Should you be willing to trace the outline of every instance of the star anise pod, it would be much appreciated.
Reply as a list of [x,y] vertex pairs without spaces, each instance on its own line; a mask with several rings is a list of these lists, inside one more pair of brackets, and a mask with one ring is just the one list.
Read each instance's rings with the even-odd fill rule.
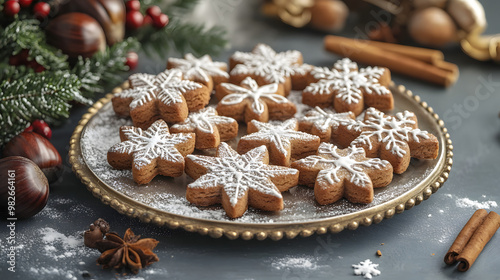
[[150,238],[140,239],[140,235],[135,235],[130,228],[127,229],[123,238],[119,237],[116,233],[112,232],[106,234],[106,239],[101,240],[96,242],[97,249],[102,253],[97,262],[98,264],[103,265],[103,268],[113,268],[118,269],[124,267],[128,267],[134,274],[138,273],[139,269],[143,268],[160,259],[152,251],[160,241]]

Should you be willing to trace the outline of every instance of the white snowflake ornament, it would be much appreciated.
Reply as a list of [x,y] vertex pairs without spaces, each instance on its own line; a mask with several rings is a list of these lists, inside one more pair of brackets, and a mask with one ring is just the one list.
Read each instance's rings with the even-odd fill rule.
[[277,165],[290,166],[291,162],[295,160],[315,153],[320,143],[319,137],[314,135],[298,131],[298,124],[296,119],[291,119],[280,123],[265,123],[254,120],[247,124],[247,130],[248,134],[240,138],[238,145],[238,152],[243,153],[261,145],[267,145],[270,155],[270,162]]
[[335,63],[332,69],[316,67],[310,72],[316,82],[309,85],[303,90],[302,97],[303,103],[312,106],[327,107],[333,105],[337,112],[346,112],[350,111],[357,115],[361,113],[365,107],[373,107],[385,111],[393,109],[394,104],[392,92],[387,87],[391,79],[389,70],[385,68],[373,67],[369,67],[358,70],[357,64],[346,58]]
[[290,165],[300,171],[299,183],[305,185],[314,186],[314,190],[316,199],[319,204],[324,205],[333,203],[344,197],[352,203],[370,203],[373,199],[374,194],[373,189],[388,185],[392,180],[392,166],[387,161],[376,158],[366,158],[364,149],[356,147],[349,147],[346,149],[338,149],[335,145],[328,143],[323,143],[319,146],[317,155],[313,155],[294,162]]
[[366,259],[368,260],[362,261],[357,265],[353,264],[352,266],[354,269],[354,274],[356,275],[360,275],[364,276],[364,278],[368,279],[372,279],[373,276],[377,276],[381,274],[380,270],[377,269],[379,265],[380,264],[376,264],[372,263],[370,259]]
[[135,182],[139,184],[147,184],[158,174],[166,176],[175,177],[181,176],[184,172],[184,156],[194,151],[195,137],[194,133],[184,133],[170,134],[167,124],[162,120],[158,120],[145,130],[131,126],[122,126],[120,129],[120,137],[123,142],[113,145],[109,150],[107,156],[108,163],[113,167],[117,169],[132,169],[132,174]]
[[303,63],[302,54],[298,51],[293,50],[284,52],[276,53],[270,46],[263,44],[258,44],[251,53],[241,52],[236,52],[231,58],[232,69],[230,72],[231,82],[236,84],[243,80],[245,77],[249,76],[257,80],[260,85],[269,84],[279,84],[279,93],[282,95],[288,95],[292,87],[295,89],[302,89],[305,85],[306,76],[313,67]]
[[265,146],[261,146],[241,155],[236,152],[227,144],[223,142],[218,148],[216,157],[197,155],[188,155],[186,159],[186,173],[196,180],[187,186],[186,195],[187,200],[195,205],[206,206],[217,204],[221,204],[229,217],[234,218],[241,217],[246,211],[248,206],[267,211],[278,211],[283,209],[283,198],[281,193],[296,185],[298,180],[298,170],[279,166],[268,165],[269,157]]

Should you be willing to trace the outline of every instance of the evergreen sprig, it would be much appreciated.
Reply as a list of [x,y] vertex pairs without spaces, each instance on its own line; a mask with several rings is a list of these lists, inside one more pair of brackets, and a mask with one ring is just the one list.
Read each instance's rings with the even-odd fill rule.
[[69,117],[69,110],[71,106],[69,103],[77,93],[81,85],[77,76],[68,73],[64,71],[60,71],[52,72],[46,71],[42,73],[29,73],[18,79],[9,81],[5,80],[0,85],[0,128],[0,146],[4,144],[13,137],[21,132],[35,119],[42,119],[49,123],[56,123],[61,120]]

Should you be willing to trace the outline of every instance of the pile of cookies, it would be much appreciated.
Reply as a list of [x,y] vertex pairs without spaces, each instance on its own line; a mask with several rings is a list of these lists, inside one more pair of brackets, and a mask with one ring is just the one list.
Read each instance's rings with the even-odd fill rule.
[[[165,71],[157,75],[135,74],[129,77],[130,88],[114,95],[112,100],[113,108],[118,116],[132,118],[133,126],[120,127],[121,142],[110,147],[107,156],[109,164],[115,169],[132,169],[132,175],[136,184],[147,184],[157,175],[176,177],[186,174],[195,180],[186,189],[186,200],[198,206],[221,204],[230,218],[242,217],[249,206],[266,211],[277,211],[283,209],[282,193],[297,185],[313,186],[316,200],[321,205],[331,204],[343,198],[353,203],[370,203],[374,196],[374,188],[387,186],[392,180],[393,173],[400,174],[407,170],[411,157],[421,159],[436,159],[440,144],[435,136],[418,128],[417,119],[414,113],[406,111],[390,116],[383,113],[394,108],[393,95],[387,87],[391,79],[389,69],[376,67],[358,68],[357,64],[346,58],[336,62],[332,69],[316,67],[303,63],[302,53],[296,51],[276,52],[267,45],[258,44],[251,53],[237,52],[230,58],[229,69],[225,63],[215,62],[208,56],[197,58],[189,54],[184,59],[170,58]],[[291,90],[302,91],[302,102],[312,108],[296,119],[297,106],[286,98]],[[225,141],[237,138],[239,126],[246,126],[247,134],[240,137],[235,151]],[[192,152],[215,148],[216,156],[200,155]],[[213,93],[218,102],[216,107],[208,106]]]

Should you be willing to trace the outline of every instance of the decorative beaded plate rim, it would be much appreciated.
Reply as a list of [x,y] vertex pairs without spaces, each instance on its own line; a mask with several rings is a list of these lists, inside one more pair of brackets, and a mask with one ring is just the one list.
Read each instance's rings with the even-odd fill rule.
[[151,223],[160,226],[167,226],[172,229],[181,228],[189,232],[195,232],[215,238],[225,236],[229,239],[241,238],[245,240],[255,239],[262,240],[269,238],[273,240],[279,240],[285,237],[291,239],[297,236],[307,237],[314,234],[337,233],[345,229],[354,230],[361,226],[367,226],[380,223],[383,219],[387,219],[412,208],[428,198],[439,189],[448,178],[453,162],[453,145],[444,123],[428,104],[401,85],[390,85],[392,91],[403,95],[417,106],[421,106],[433,121],[439,132],[436,136],[440,143],[440,149],[435,170],[420,182],[415,187],[394,199],[376,206],[356,212],[342,215],[308,221],[280,223],[234,223],[230,221],[219,221],[196,218],[171,213],[150,207],[112,188],[100,180],[85,163],[82,152],[80,142],[83,130],[92,117],[106,104],[111,101],[113,93],[119,92],[128,87],[127,81],[94,104],[82,118],[73,133],[70,142],[69,160],[75,173],[91,193],[105,204],[110,206],[120,213],[133,218],[139,218],[142,222]]

